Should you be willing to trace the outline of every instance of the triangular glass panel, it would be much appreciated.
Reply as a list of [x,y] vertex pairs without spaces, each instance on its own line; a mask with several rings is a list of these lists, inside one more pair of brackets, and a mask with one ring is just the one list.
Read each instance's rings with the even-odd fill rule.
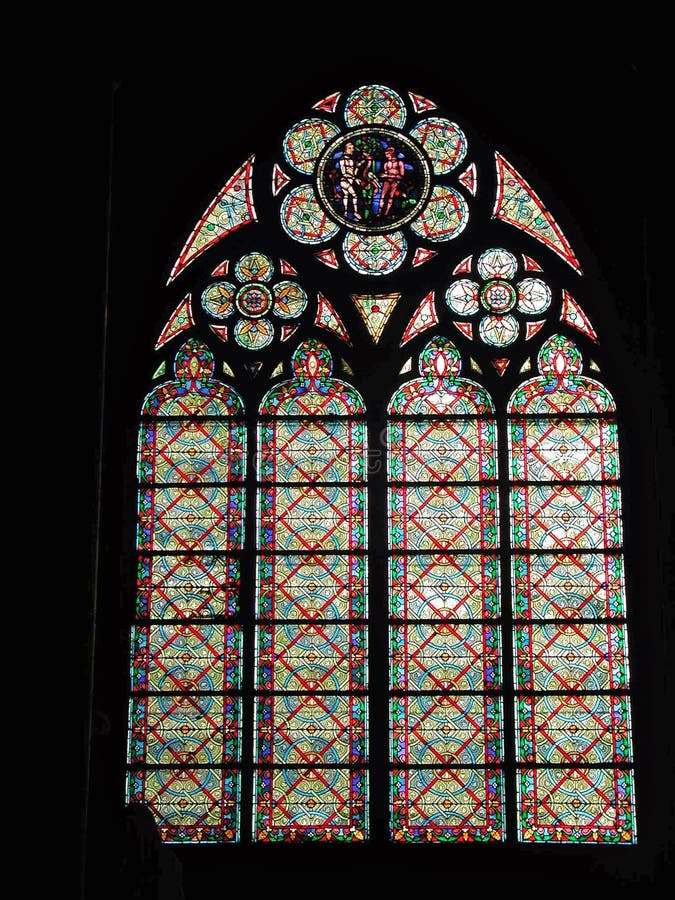
[[331,303],[319,292],[317,296],[318,302],[318,307],[314,325],[323,328],[336,334],[345,342],[350,343],[348,334],[339,316],[334,309]]
[[564,289],[562,290],[563,301],[561,315],[561,320],[593,340],[597,343],[597,335],[588,318],[582,310],[577,301]]
[[581,269],[579,263],[570,245],[556,221],[532,188],[517,171],[500,153],[496,152],[496,162],[498,186],[493,215],[532,236],[551,249],[581,275]]
[[178,305],[168,320],[159,337],[154,349],[158,350],[169,341],[178,334],[194,326],[194,322],[191,309],[191,295],[187,294],[183,300]]
[[312,108],[326,112],[333,113],[335,110],[340,97],[340,92],[336,92],[331,94],[314,104]]
[[389,294],[366,294],[352,295],[352,299],[364,322],[369,333],[375,342],[378,342],[390,316],[401,296],[400,292]]
[[435,307],[435,295],[433,290],[426,295],[417,308],[404,332],[400,345],[402,346],[418,334],[438,323],[438,318]]
[[253,201],[252,180],[253,163],[255,156],[251,156],[229,179],[207,208],[193,230],[174,265],[167,283],[171,282],[192,261],[226,235],[257,219]]

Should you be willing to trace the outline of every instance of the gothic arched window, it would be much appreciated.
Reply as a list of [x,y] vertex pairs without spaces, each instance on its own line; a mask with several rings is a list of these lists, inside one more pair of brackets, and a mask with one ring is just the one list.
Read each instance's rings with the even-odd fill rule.
[[457,349],[445,338],[434,338],[420,355],[420,376],[398,388],[389,405],[388,500],[390,523],[391,711],[390,715],[392,779],[391,806],[393,840],[499,840],[503,834],[502,691],[498,561],[497,440],[493,404],[487,392],[476,382],[460,377],[461,360]]
[[272,161],[245,160],[208,205],[172,267],[167,286],[179,299],[157,339],[159,385],[145,400],[140,436],[138,537],[140,606],[133,630],[133,682],[128,797],[151,806],[165,841],[369,841],[371,820],[387,821],[388,840],[395,842],[634,842],[635,836],[617,431],[612,398],[599,380],[582,375],[581,355],[571,336],[594,348],[598,338],[581,302],[584,292],[580,262],[556,219],[515,166],[422,96],[373,83],[320,99],[285,135]]
[[[236,159],[226,142],[219,180],[182,185],[172,221],[152,220],[164,259],[164,283],[140,284],[139,322],[130,337],[118,320],[114,339],[138,349],[116,362],[125,371],[108,434],[123,462],[118,483],[106,488],[108,555],[122,558],[121,650],[99,656],[118,704],[125,751],[109,747],[95,766],[113,805],[134,801],[149,807],[162,838],[184,860],[265,860],[293,845],[287,859],[363,859],[369,848],[401,859],[493,861],[511,859],[557,865],[638,849],[650,827],[646,801],[652,789],[633,752],[646,720],[644,639],[640,563],[634,522],[636,465],[633,394],[626,388],[611,301],[580,229],[530,163],[482,122],[478,109],[446,108],[435,84],[392,82],[386,74],[304,89],[251,134],[236,134]],[[134,260],[127,258],[126,283],[135,283]]]

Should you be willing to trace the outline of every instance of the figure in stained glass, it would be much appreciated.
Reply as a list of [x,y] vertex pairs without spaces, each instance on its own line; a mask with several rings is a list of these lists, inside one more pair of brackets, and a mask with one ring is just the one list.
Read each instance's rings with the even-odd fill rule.
[[362,217],[358,210],[359,193],[357,193],[358,176],[359,170],[364,168],[364,163],[371,160],[359,162],[355,156],[355,144],[351,141],[346,141],[342,155],[336,164],[339,175],[338,185],[340,189],[345,218],[348,214],[348,209],[351,201],[353,217],[360,221]]
[[419,213],[428,195],[430,180],[429,166],[420,149],[410,138],[383,128],[365,127],[351,133],[347,140],[340,136],[325,148],[317,166],[318,194],[328,214],[333,218],[357,231],[389,231],[408,221]]
[[382,189],[378,212],[379,216],[388,215],[390,211],[395,198],[399,196],[401,192],[401,183],[405,173],[405,165],[402,159],[398,159],[394,146],[389,146],[385,148],[385,160],[383,166],[383,176]]

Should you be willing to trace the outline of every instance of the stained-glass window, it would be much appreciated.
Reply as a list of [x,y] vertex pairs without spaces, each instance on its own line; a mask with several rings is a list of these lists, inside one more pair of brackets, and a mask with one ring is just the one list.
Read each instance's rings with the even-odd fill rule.
[[503,831],[502,714],[498,568],[497,461],[494,410],[489,394],[477,383],[460,377],[460,355],[449,341],[437,337],[426,346],[420,358],[421,378],[405,383],[391,399],[388,450],[390,581],[390,699],[391,829],[395,841],[500,841]]
[[322,852],[354,859],[360,844],[414,856],[425,843],[448,864],[465,842],[486,861],[510,850],[526,859],[528,843],[564,857],[566,845],[633,844],[637,840],[618,425],[613,394],[585,370],[606,372],[600,304],[587,287],[587,256],[570,242],[576,232],[520,160],[517,169],[453,112],[448,114],[424,94],[359,82],[338,91],[320,90],[273,138],[272,152],[247,156],[196,223],[171,270],[164,307],[156,312],[147,346],[152,355],[138,433],[136,535],[137,593],[132,625],[125,796],[151,808],[163,840],[176,844],[230,844],[221,852],[242,859],[242,844],[261,859],[269,844],[294,844],[298,860]]
[[240,720],[241,632],[239,622],[240,550],[242,546],[246,441],[243,404],[235,391],[214,378],[214,358],[206,346],[192,338],[181,347],[175,359],[175,378],[152,390],[143,404],[138,446],[138,568],[136,618],[133,628],[128,753],[128,798],[147,804],[155,815],[163,839],[173,842],[235,841],[239,830],[238,800],[241,753]]
[[518,835],[523,841],[632,842],[635,838],[630,710],[628,676],[619,466],[614,400],[600,383],[583,375],[580,353],[570,340],[558,334],[545,343],[539,355],[540,375],[524,383],[514,394],[509,404],[510,512],[514,609],[516,759],[518,766]]
[[258,432],[258,548],[255,741],[256,779],[255,838],[264,841],[362,841],[367,833],[367,800],[366,535],[366,441],[363,400],[351,386],[332,377],[333,360],[325,345],[313,338],[300,345],[293,357],[294,377],[275,386],[261,402]]

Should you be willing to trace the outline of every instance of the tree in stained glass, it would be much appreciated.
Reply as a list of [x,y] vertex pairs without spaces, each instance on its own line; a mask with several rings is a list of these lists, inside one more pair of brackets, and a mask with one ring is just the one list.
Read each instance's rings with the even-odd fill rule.
[[600,383],[582,375],[581,354],[570,340],[558,334],[545,343],[539,355],[540,376],[525,382],[512,396],[509,406],[509,442],[514,626],[519,839],[525,842],[635,842],[631,743],[618,450],[614,400]]
[[293,356],[294,378],[277,384],[262,400],[258,430],[259,477],[257,538],[258,554],[256,650],[256,791],[254,836],[261,841],[360,841],[366,837],[367,772],[366,623],[366,440],[363,402],[353,387],[332,377],[332,357],[323,343],[311,338],[300,345]]
[[214,359],[207,347],[195,338],[182,345],[175,358],[175,378],[153,389],[143,404],[138,447],[138,586],[135,623],[132,632],[132,658],[128,753],[128,799],[147,804],[155,816],[162,839],[175,842],[235,842],[239,836],[240,696],[239,551],[242,547],[245,464],[245,434],[243,402],[230,387],[214,379]]
[[395,393],[389,405],[388,445],[390,581],[390,695],[391,830],[394,841],[489,841],[503,838],[502,715],[498,575],[497,466],[494,409],[489,395],[478,383],[460,377],[460,356],[453,344],[443,337],[429,342],[420,356],[420,378],[407,382]]

